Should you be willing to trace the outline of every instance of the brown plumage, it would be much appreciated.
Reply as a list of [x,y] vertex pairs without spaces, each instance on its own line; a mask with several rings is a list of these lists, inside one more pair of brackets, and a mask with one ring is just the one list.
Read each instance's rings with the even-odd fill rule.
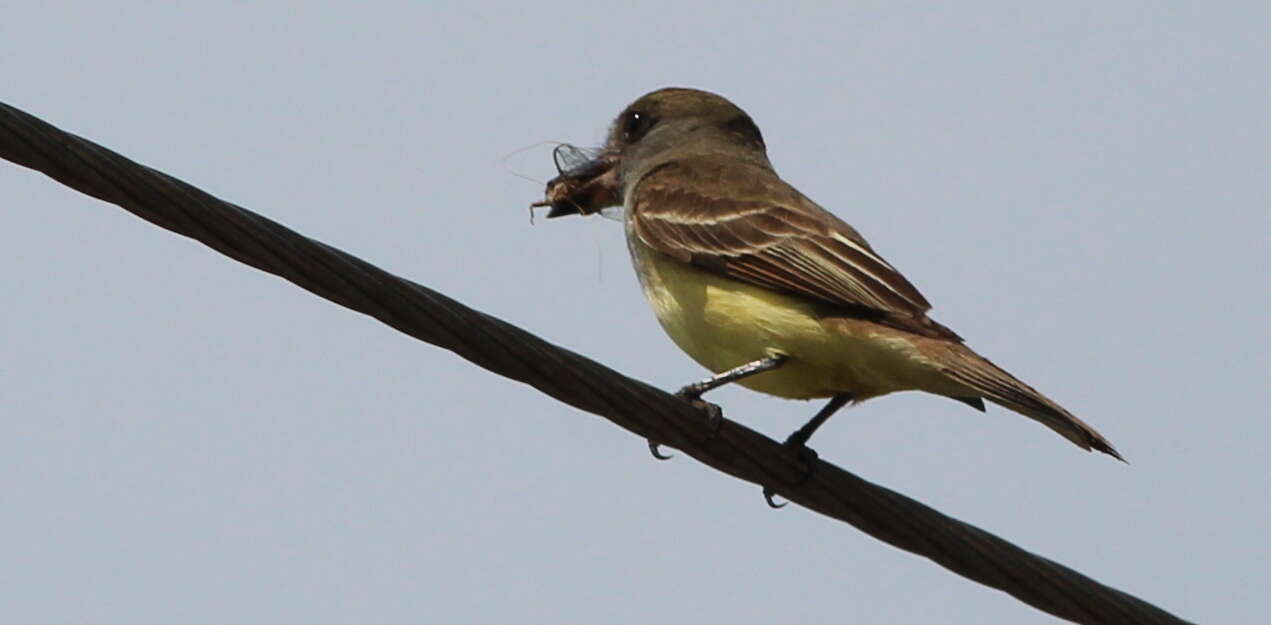
[[[552,214],[591,213],[601,207],[594,197],[621,200],[626,209],[627,235],[637,272],[660,322],[679,346],[712,371],[720,372],[767,357],[782,356],[783,365],[737,382],[763,392],[794,398],[849,396],[859,401],[901,390],[921,390],[947,396],[983,411],[984,399],[1035,419],[1082,447],[1121,457],[1104,436],[1054,402],[970,349],[956,333],[928,317],[931,305],[905,277],[877,253],[857,231],[779,178],[768,161],[762,136],[750,117],[726,99],[706,92],[679,88],[655,91],[634,102],[617,118],[606,147],[589,177],[561,176]],[[560,188],[599,184],[613,192],[571,197]]]

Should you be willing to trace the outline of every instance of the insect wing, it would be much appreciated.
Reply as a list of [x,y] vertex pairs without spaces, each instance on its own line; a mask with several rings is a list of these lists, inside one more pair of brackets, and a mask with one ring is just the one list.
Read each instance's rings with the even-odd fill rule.
[[553,158],[559,173],[564,176],[579,173],[597,160],[603,150],[596,148],[582,148],[569,144],[562,143],[553,150]]

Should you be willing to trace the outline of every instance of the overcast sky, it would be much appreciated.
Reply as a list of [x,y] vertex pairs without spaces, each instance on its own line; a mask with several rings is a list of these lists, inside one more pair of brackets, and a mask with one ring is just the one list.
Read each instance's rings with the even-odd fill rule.
[[[840,412],[813,441],[821,457],[1192,620],[1248,624],[1265,615],[1271,510],[1269,466],[1271,198],[1271,10],[1266,3],[1063,2],[1025,8],[1016,2],[975,2],[976,11],[920,3],[862,2],[832,10],[660,2],[472,7],[474,3],[206,3],[203,9],[119,1],[22,3],[0,21],[0,100],[641,379],[671,390],[706,373],[666,339],[639,293],[617,223],[597,218],[530,221],[526,209],[554,170],[545,140],[597,145],[613,115],[644,92],[671,84],[718,91],[749,112],[763,130],[777,171],[808,195],[854,225],[935,304],[934,318],[1104,432],[1133,464],[1085,453],[1034,422],[994,406],[983,415],[951,400],[907,393]],[[1053,623],[1056,619],[797,506],[772,512],[755,489],[684,458],[655,463],[638,437],[355,314],[19,167],[0,163],[0,605],[3,623],[493,623]],[[727,388],[712,396],[731,418],[781,438],[818,407]]]

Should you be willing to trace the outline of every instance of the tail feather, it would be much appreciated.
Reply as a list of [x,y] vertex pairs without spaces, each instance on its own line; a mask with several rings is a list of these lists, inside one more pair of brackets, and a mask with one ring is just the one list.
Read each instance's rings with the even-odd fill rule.
[[985,399],[1038,421],[1087,450],[1094,449],[1126,462],[1112,444],[1092,427],[1031,387],[1000,368],[962,344],[948,344],[952,352],[944,368],[945,374]]

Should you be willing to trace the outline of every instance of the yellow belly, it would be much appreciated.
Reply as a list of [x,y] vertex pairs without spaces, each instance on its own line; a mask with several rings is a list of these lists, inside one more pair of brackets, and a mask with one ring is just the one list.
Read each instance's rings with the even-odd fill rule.
[[788,398],[812,399],[850,391],[858,401],[900,390],[920,389],[943,394],[955,391],[933,362],[919,351],[907,333],[867,321],[841,318],[826,319],[825,311],[809,300],[783,295],[701,270],[650,249],[632,235],[629,244],[642,286],[659,321],[674,342],[700,364],[717,373],[772,355],[786,355],[789,359],[781,368],[743,379],[737,383],[757,391]]

